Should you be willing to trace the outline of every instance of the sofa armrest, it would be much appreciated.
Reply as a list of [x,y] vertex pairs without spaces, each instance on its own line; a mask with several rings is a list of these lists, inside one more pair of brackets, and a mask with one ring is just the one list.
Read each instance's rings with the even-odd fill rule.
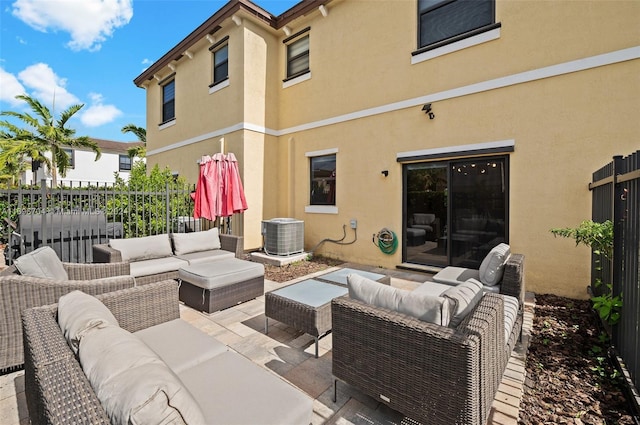
[[487,389],[482,381],[484,373],[498,373],[498,364],[483,373],[485,363],[495,362],[493,349],[482,354],[483,349],[495,347],[495,337],[489,334],[497,332],[501,322],[498,316],[502,300],[500,296],[485,296],[478,305],[456,329],[439,326],[388,310],[371,306],[345,296],[334,299],[332,303],[333,375],[357,387],[371,396],[410,417],[424,423],[457,423],[480,424],[485,420],[495,393],[489,398],[487,391],[493,391],[493,378]]
[[171,279],[127,289],[108,293],[97,296],[111,311],[119,322],[120,327],[133,332],[172,320],[180,318],[178,291],[178,284],[175,280]]
[[107,244],[95,244],[92,246],[93,262],[96,263],[111,263],[122,262],[122,256],[119,250],[113,249]]
[[130,265],[126,262],[119,262],[115,263],[92,264],[72,263],[62,263],[68,275],[70,280],[87,280],[126,275],[130,275]]
[[56,321],[56,305],[26,309],[22,314],[22,323],[25,358],[25,394],[31,423],[63,425],[84,423],[99,424],[111,424],[108,417],[78,362],[69,347]]
[[500,286],[500,293],[518,298],[521,309],[524,307],[525,283],[524,255],[520,254],[511,254],[504,267],[503,277]]
[[244,254],[244,246],[243,237],[234,235],[224,234],[220,234],[221,249],[232,252],[234,253],[236,258],[242,258]]

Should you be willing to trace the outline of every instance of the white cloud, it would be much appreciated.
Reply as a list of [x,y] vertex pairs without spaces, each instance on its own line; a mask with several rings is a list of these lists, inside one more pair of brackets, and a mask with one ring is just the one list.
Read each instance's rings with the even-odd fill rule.
[[67,45],[73,50],[85,50],[95,51],[100,49],[103,42],[113,35],[114,30],[129,23],[133,15],[132,0],[16,0],[13,4],[13,15],[38,31],[47,32],[48,30],[69,32],[71,39]]
[[16,95],[26,94],[26,90],[24,87],[14,75],[5,71],[4,69],[0,67],[0,101],[9,103],[12,106],[18,106],[24,102],[15,98]]
[[150,59],[146,58],[144,59],[143,59],[141,63],[144,65],[148,65],[152,63]]
[[36,98],[53,112],[60,112],[72,105],[81,103],[77,97],[67,91],[66,87],[66,79],[58,77],[47,64],[41,63],[30,66],[18,73],[18,78],[24,85],[30,89],[30,95]]
[[91,100],[91,105],[89,108],[81,110],[80,115],[81,122],[88,127],[95,127],[112,122],[118,117],[122,115],[122,112],[113,105],[104,105],[103,103],[104,99],[102,95],[97,93],[90,93],[89,96]]

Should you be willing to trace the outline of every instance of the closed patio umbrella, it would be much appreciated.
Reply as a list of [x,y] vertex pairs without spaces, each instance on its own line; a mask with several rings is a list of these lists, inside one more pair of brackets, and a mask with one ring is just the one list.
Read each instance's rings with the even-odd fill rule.
[[226,212],[231,214],[244,212],[248,208],[239,171],[237,159],[233,153],[229,153],[226,157],[226,168],[227,174],[226,181],[227,185],[226,202]]

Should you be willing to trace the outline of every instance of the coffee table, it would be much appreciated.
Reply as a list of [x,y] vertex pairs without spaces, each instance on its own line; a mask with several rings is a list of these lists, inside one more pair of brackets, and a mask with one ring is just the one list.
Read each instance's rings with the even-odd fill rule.
[[318,343],[320,338],[328,333],[332,329],[331,312],[331,301],[335,298],[342,296],[348,293],[346,285],[347,274],[356,273],[371,279],[380,281],[385,284],[389,284],[390,278],[384,275],[347,268],[309,279],[269,292],[265,293],[265,334],[268,334],[268,325],[269,317],[313,336],[315,340],[315,357],[318,358]]

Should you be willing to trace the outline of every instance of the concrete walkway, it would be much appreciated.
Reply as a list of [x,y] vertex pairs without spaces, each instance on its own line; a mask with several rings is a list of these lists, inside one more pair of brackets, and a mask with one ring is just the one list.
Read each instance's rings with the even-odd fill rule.
[[[331,371],[331,352],[332,344],[331,333],[319,340],[319,359],[314,357],[315,351],[314,338],[276,321],[270,321],[269,333],[265,336],[264,296],[256,299],[222,311],[211,314],[202,313],[181,305],[181,317],[185,320],[224,343],[234,350],[290,382],[315,399],[312,423],[344,425],[353,424],[391,424],[414,423],[376,400],[341,382],[338,383],[338,398],[336,403],[332,402],[333,392],[333,383]],[[518,413],[525,375],[525,361],[533,315],[533,294],[527,294],[522,340],[513,352],[488,419],[488,424],[497,425],[517,424]],[[24,372],[20,371],[0,377],[0,424],[13,425],[29,423],[24,393]],[[366,267],[367,271],[390,274],[392,286],[411,290],[427,279],[427,275]],[[295,282],[329,272],[338,268],[333,268],[284,283],[265,281],[265,291],[270,291]]]

